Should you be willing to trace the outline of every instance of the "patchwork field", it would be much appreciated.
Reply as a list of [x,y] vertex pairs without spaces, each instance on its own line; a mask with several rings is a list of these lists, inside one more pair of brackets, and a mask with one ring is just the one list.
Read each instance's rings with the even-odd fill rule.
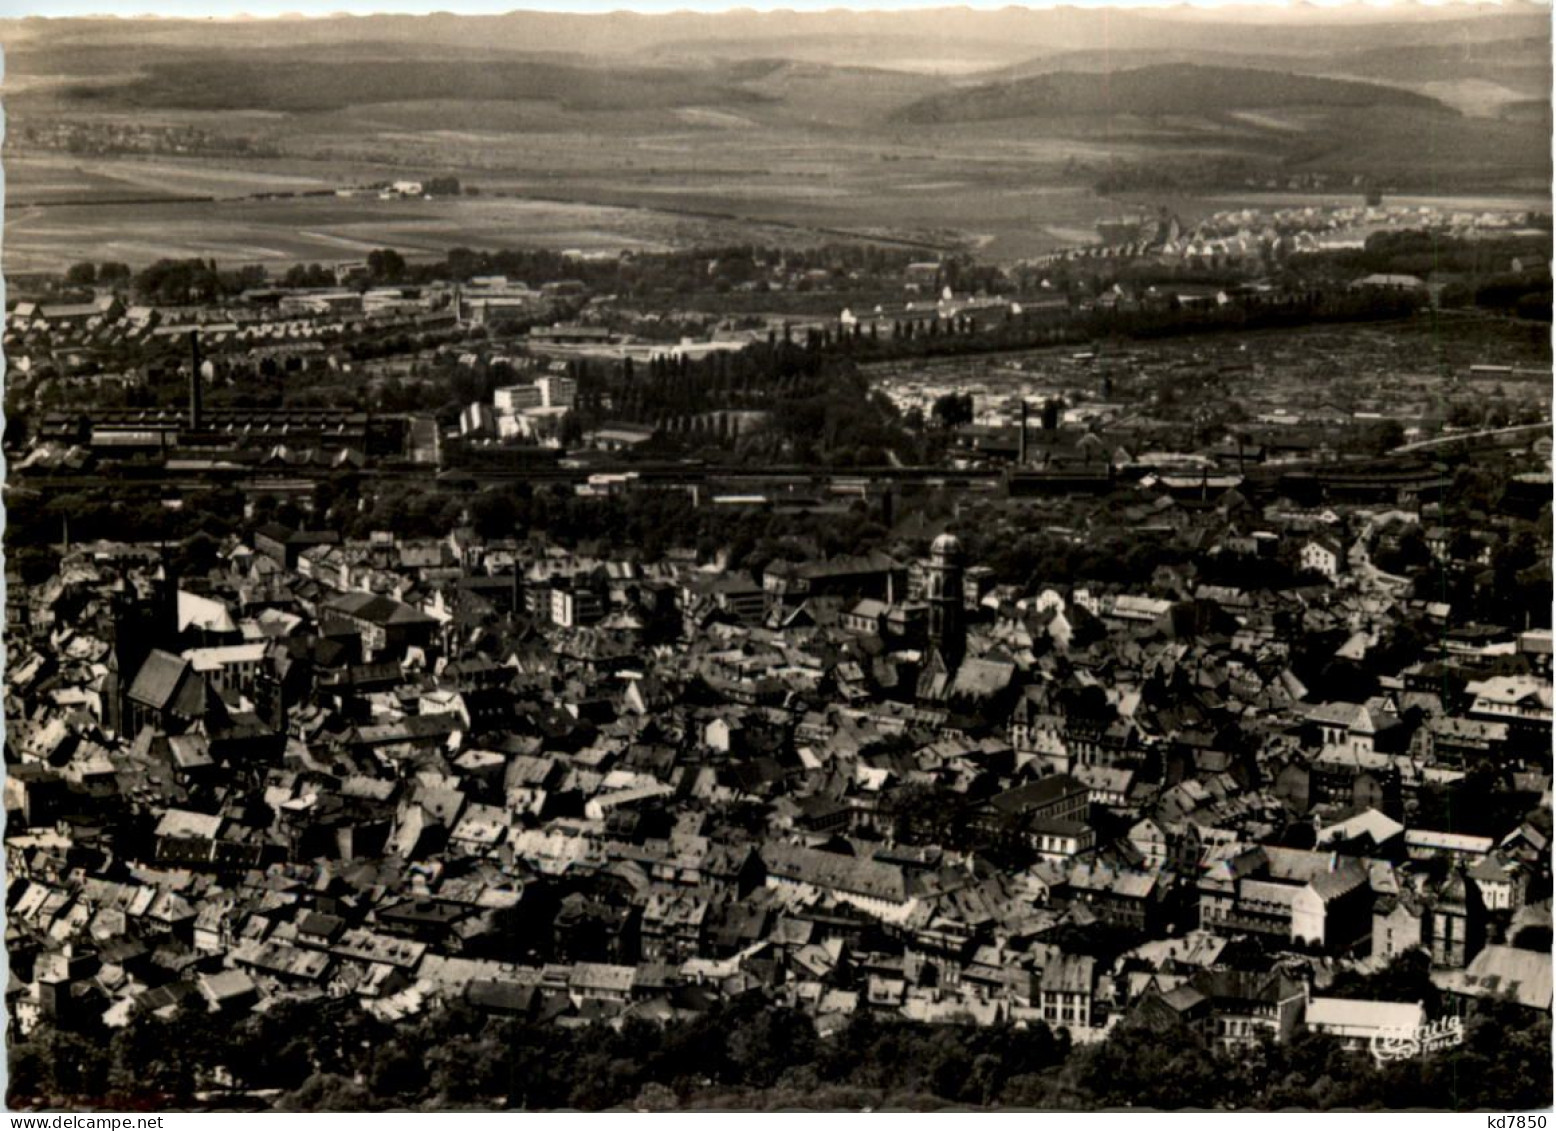
[[690,244],[723,244],[755,240],[781,244],[792,237],[785,229],[760,230],[762,226],[679,216],[650,210],[520,199],[493,199],[390,202],[325,198],[300,201],[209,201],[7,208],[4,255],[8,271],[54,270],[81,259],[113,259],[141,265],[159,258],[211,257],[226,265],[340,260],[359,257],[376,248],[393,247],[409,257],[442,256],[450,247],[542,247],[558,249],[663,249]]
[[[6,262],[14,270],[50,270],[85,255],[109,254],[132,263],[169,255],[201,255],[232,263],[338,257],[389,245],[406,254],[439,254],[451,247],[657,248],[686,242],[812,244],[848,239],[876,240],[934,250],[974,247],[1004,256],[1030,255],[1093,238],[1094,222],[1117,209],[1082,184],[1051,183],[1064,159],[1095,147],[1037,141],[979,145],[978,154],[891,142],[852,149],[826,138],[754,136],[748,142],[734,128],[715,134],[716,147],[699,131],[645,134],[617,144],[568,133],[437,136],[440,153],[427,164],[390,165],[321,156],[280,160],[12,157],[7,160]],[[422,176],[450,170],[482,195],[449,200],[381,201],[372,194],[251,199],[255,194],[318,193],[394,178]]]

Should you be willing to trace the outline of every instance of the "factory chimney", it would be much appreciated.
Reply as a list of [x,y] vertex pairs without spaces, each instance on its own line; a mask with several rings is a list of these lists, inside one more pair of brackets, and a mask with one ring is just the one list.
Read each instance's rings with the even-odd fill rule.
[[1025,467],[1027,463],[1028,453],[1027,443],[1028,421],[1028,403],[1024,396],[1021,401],[1019,419],[1018,466]]
[[199,432],[203,427],[202,404],[202,363],[197,331],[191,330],[189,334],[192,367],[189,384],[189,427],[192,432]]

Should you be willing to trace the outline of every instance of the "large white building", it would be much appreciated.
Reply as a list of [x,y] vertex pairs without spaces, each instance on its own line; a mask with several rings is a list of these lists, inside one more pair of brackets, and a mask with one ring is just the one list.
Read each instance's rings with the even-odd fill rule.
[[577,380],[566,376],[547,374],[530,383],[507,386],[494,390],[492,409],[492,430],[499,439],[544,442],[555,437],[559,430],[561,419],[575,407],[577,399]]
[[499,416],[513,416],[527,409],[541,407],[544,403],[544,395],[538,384],[525,384],[499,388],[494,391],[494,407]]
[[570,409],[575,407],[577,398],[577,381],[569,377],[548,374],[537,378],[533,383],[508,386],[496,389],[493,395],[494,407],[498,415],[516,415],[531,409],[544,408],[557,408]]
[[572,408],[576,406],[577,392],[577,381],[570,377],[555,375],[546,375],[537,379],[535,383],[541,394],[543,407],[552,408]]

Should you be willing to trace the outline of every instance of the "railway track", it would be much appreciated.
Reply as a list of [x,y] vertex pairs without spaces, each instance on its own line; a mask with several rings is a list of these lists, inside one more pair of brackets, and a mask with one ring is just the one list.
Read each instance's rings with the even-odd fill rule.
[[[373,483],[412,483],[455,494],[518,484],[583,486],[594,480],[629,475],[638,485],[671,488],[697,488],[715,495],[723,487],[731,494],[753,494],[759,489],[815,492],[836,495],[867,495],[876,490],[903,486],[961,488],[993,487],[1007,480],[1007,469],[964,469],[927,466],[834,467],[776,466],[760,468],[716,465],[658,466],[615,464],[580,467],[546,467],[503,469],[447,469],[439,473],[425,466],[381,466],[352,473],[369,491]],[[137,468],[120,474],[64,475],[12,472],[10,486],[46,494],[96,490],[108,483],[169,496],[227,487],[249,494],[302,494],[340,474],[329,468],[286,468],[271,473],[236,467],[208,470]],[[1418,458],[1399,457],[1355,469],[1332,463],[1288,464],[1276,469],[1250,469],[1245,489],[1275,486],[1274,479],[1306,478],[1343,483],[1421,475],[1426,469]],[[1127,472],[1118,482],[1128,482]]]
[[[947,484],[991,483],[1004,478],[1001,470],[911,466],[870,468],[690,466],[678,469],[624,465],[506,469],[446,469],[438,473],[427,467],[376,467],[353,472],[362,481],[415,482],[451,490],[506,485],[525,482],[585,484],[597,476],[636,476],[641,483],[694,486],[727,483],[784,483],[857,488],[889,483]],[[59,475],[14,471],[10,481],[17,487],[53,492],[99,489],[107,482],[192,491],[227,485],[256,491],[296,489],[337,477],[338,470],[290,468],[270,475],[247,468],[215,468],[205,471],[138,469],[115,475]]]

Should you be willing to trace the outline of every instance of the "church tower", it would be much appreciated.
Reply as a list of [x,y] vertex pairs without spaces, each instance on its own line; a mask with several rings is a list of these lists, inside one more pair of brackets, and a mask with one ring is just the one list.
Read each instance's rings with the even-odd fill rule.
[[199,432],[204,426],[202,399],[203,378],[202,361],[198,331],[191,330],[188,336],[191,353],[191,369],[188,394],[189,400],[188,427],[191,432]]
[[926,596],[929,607],[928,641],[932,651],[938,652],[949,668],[954,668],[962,658],[965,646],[965,627],[963,613],[963,554],[961,544],[955,536],[946,532],[932,542],[926,577]]

